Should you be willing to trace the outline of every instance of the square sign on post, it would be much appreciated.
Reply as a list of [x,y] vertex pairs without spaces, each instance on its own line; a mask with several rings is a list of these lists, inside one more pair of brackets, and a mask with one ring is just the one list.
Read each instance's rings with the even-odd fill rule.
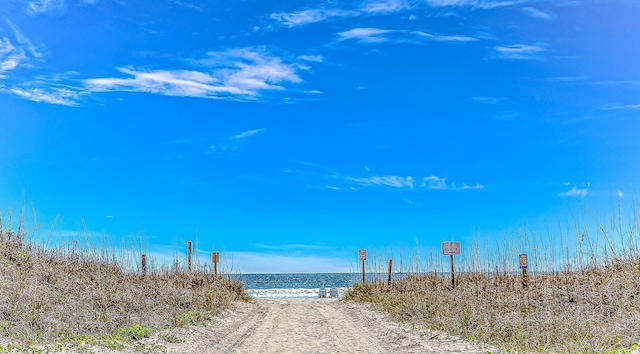
[[442,246],[443,255],[459,255],[460,253],[460,242],[444,242],[443,241]]
[[519,257],[519,268],[522,269],[527,269],[528,267],[528,259],[527,254],[520,254]]
[[364,261],[366,260],[367,256],[366,249],[360,249],[359,252],[359,260]]

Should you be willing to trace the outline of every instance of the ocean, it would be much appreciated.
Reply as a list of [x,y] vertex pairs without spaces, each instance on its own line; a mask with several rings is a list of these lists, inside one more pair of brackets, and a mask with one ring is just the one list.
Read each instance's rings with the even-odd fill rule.
[[[320,289],[326,289],[328,295],[330,288],[337,288],[339,298],[344,296],[345,291],[356,283],[361,281],[361,274],[357,273],[290,273],[288,274],[243,274],[235,276],[238,280],[242,282],[248,290],[248,293],[255,298],[317,298],[319,294]],[[371,281],[381,275],[367,274],[367,281]]]

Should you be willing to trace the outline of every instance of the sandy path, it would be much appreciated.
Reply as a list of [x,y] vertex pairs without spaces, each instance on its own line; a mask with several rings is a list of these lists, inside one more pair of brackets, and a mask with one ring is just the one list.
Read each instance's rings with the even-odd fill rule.
[[[237,304],[236,307],[206,326],[200,326],[166,332],[143,341],[147,350],[170,353],[432,353],[486,353],[486,349],[481,351],[476,345],[442,333],[419,329],[413,326],[396,322],[367,305],[324,299],[313,299],[309,300],[258,300],[250,304]],[[169,343],[166,339],[168,334],[182,343]],[[98,348],[93,348],[95,352],[106,352]]]

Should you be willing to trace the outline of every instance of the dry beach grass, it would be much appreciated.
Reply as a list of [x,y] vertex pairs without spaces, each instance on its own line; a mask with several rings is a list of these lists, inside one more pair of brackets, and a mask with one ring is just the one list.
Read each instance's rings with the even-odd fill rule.
[[0,219],[0,332],[0,349],[22,346],[40,345],[44,343],[58,343],[59,348],[66,346],[103,345],[114,348],[122,347],[136,339],[147,336],[155,330],[168,327],[178,327],[208,320],[237,300],[250,300],[242,285],[236,281],[201,271],[188,272],[183,269],[156,268],[151,266],[145,274],[128,263],[127,251],[115,251],[103,248],[89,247],[79,247],[75,241],[53,247],[44,247],[25,239],[27,233],[23,216],[16,227],[12,227],[10,215]]
[[[536,238],[535,230],[522,231],[511,237],[506,237],[503,244],[493,248],[501,251],[482,250],[477,243],[468,248],[470,255],[457,261],[459,270],[455,288],[450,289],[451,281],[444,262],[434,261],[432,255],[428,266],[389,284],[381,281],[355,286],[346,295],[346,299],[372,303],[402,321],[421,324],[431,328],[492,344],[506,351],[529,352],[586,353],[624,352],[637,347],[640,336],[640,255],[638,244],[640,233],[640,210],[636,208],[631,219],[624,228],[615,222],[606,227],[592,216],[572,224],[574,239],[561,230],[562,241],[540,247],[533,242]],[[522,284],[523,278],[518,269],[517,255],[527,249],[530,256],[537,260],[530,269],[527,289]],[[587,232],[589,222],[596,228],[597,236],[590,239]]]

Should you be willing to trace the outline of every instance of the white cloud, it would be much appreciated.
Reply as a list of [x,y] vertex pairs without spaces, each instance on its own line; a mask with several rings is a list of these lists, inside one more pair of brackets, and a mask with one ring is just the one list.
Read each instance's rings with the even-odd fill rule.
[[4,77],[6,73],[15,69],[22,65],[28,65],[29,60],[37,59],[41,59],[42,55],[32,43],[13,22],[7,20],[6,22],[12,30],[16,41],[15,44],[7,37],[0,38],[0,77]]
[[435,41],[452,42],[470,42],[477,41],[477,39],[473,37],[462,35],[436,35],[421,31],[413,31],[411,33],[427,39]]
[[296,62],[287,62],[282,58],[274,56],[262,48],[244,48],[224,51],[209,51],[206,58],[190,61],[197,67],[201,67],[202,71],[192,70],[143,70],[131,68],[118,68],[119,71],[130,76],[125,78],[98,78],[83,80],[89,91],[96,92],[123,91],[142,92],[172,96],[179,96],[209,98],[255,99],[264,91],[282,91],[286,89],[285,85],[299,83],[303,81],[297,73],[299,66]]
[[640,104],[632,104],[628,105],[615,105],[609,106],[602,108],[605,110],[633,110],[640,109]]
[[495,57],[499,59],[516,60],[529,60],[538,58],[539,54],[545,50],[543,47],[539,46],[520,44],[513,44],[515,45],[503,46],[498,46],[494,47],[495,53]]
[[426,187],[430,189],[443,190],[448,188],[446,182],[447,178],[443,178],[433,175],[428,177],[424,177],[420,185],[422,187]]
[[244,139],[255,135],[261,133],[266,132],[266,128],[261,128],[259,129],[255,129],[246,131],[238,134],[232,137],[232,139]]
[[617,196],[620,198],[622,198],[624,194],[622,191],[618,190],[617,192]]
[[208,153],[213,154],[220,154],[229,151],[234,151],[238,149],[243,142],[248,138],[265,132],[268,130],[265,128],[259,128],[245,131],[234,135],[228,138],[228,141],[222,144],[209,146]]
[[41,13],[47,13],[56,11],[64,8],[65,4],[65,0],[34,0],[27,3],[28,7],[27,8],[27,12],[32,15],[35,15]]
[[288,13],[275,13],[270,15],[270,18],[287,27],[294,27],[314,23],[321,22],[328,19],[335,18],[341,18],[358,16],[361,13],[355,11],[336,9],[310,9]]
[[383,35],[393,32],[389,30],[380,29],[376,28],[355,28],[350,30],[338,33],[339,39],[340,41],[353,39],[364,43],[374,43],[385,42],[390,40]]
[[365,13],[374,14],[384,14],[397,12],[405,10],[412,8],[411,7],[406,0],[376,0],[372,1],[368,1],[364,3],[360,10]]
[[378,185],[382,185],[387,186],[398,188],[408,188],[413,189],[415,181],[411,176],[406,177],[394,176],[375,176],[373,177],[363,178],[359,178],[347,177],[347,180],[357,183],[364,186]]
[[477,9],[490,9],[514,5],[529,1],[527,0],[514,0],[510,1],[500,0],[426,0],[426,2],[429,6],[436,7],[467,7]]
[[36,102],[41,102],[60,105],[71,106],[76,106],[78,105],[77,101],[79,97],[79,93],[78,91],[66,88],[54,88],[50,87],[48,88],[32,88],[28,89],[14,88],[8,90],[12,93],[28,100]]
[[355,28],[350,30],[338,33],[338,41],[354,40],[366,44],[387,42],[392,43],[399,43],[420,44],[425,41],[456,42],[461,43],[477,41],[477,39],[469,36],[459,35],[438,35],[420,31],[391,30],[376,28]]
[[527,7],[523,8],[524,13],[530,16],[535,18],[540,19],[547,21],[551,21],[554,20],[554,16],[552,16],[552,15],[535,8],[531,7]]
[[573,188],[565,192],[559,194],[559,196],[564,197],[585,197],[588,193],[588,189],[579,189],[575,187],[573,187]]
[[303,55],[296,57],[301,60],[315,62],[320,63],[324,62],[324,57],[320,55]]

